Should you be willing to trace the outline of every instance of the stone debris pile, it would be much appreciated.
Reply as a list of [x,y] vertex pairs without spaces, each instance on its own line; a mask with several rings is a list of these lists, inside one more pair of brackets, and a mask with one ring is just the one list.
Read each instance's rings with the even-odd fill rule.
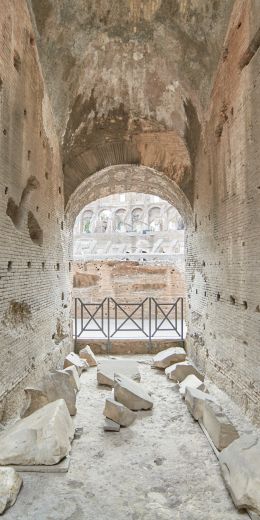
[[69,453],[71,449],[71,443],[75,435],[75,428],[71,416],[76,414],[76,395],[80,388],[80,376],[83,370],[87,370],[89,366],[96,366],[96,360],[91,348],[87,345],[79,355],[73,352],[68,353],[64,361],[63,369],[52,370],[33,385],[24,389],[25,399],[20,415],[21,419],[3,429],[0,433],[0,514],[14,504],[22,485],[22,479],[17,471],[27,468],[33,468],[51,467],[60,463]]
[[[124,360],[110,359],[108,364],[102,362],[98,365],[97,378],[98,382],[107,380],[109,374],[109,386],[112,386],[111,397],[106,399],[103,413],[106,418],[104,428],[105,431],[119,431],[121,426],[124,427],[130,426],[135,420],[137,415],[136,411],[149,410],[153,407],[153,403],[149,394],[143,386],[138,381],[140,381],[140,375],[137,363],[129,360]],[[123,367],[125,373],[117,373],[116,371]],[[122,363],[117,362],[122,361]]]
[[[209,394],[204,381],[204,377],[186,357],[185,351],[180,347],[173,347],[160,352],[153,357],[153,368],[164,370],[167,377],[179,386],[180,397],[184,398],[188,409],[194,419],[198,421],[210,440],[218,457],[223,478],[236,507],[260,514],[260,436],[249,434],[240,436],[235,427],[219,405],[213,396]],[[183,358],[178,360],[177,351]]]

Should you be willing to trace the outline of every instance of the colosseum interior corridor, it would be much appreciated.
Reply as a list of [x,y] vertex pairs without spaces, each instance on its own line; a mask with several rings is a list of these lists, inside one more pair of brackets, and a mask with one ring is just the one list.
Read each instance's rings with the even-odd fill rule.
[[0,217],[1,227],[0,250],[0,513],[8,520],[122,520],[227,520],[260,518],[260,198],[260,0],[1,0],[0,5]]

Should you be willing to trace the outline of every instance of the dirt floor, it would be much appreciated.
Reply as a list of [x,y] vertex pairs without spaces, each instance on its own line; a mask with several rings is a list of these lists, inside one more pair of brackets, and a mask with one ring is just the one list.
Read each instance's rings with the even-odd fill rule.
[[139,363],[142,379],[141,384],[151,391],[154,402],[154,410],[147,412],[138,412],[137,419],[133,425],[128,428],[121,428],[119,433],[103,432],[104,418],[102,414],[105,399],[111,392],[110,388],[96,386],[96,369],[92,368],[81,376],[81,388],[77,400],[78,412],[75,418],[75,425],[84,427],[84,432],[80,439],[73,441],[70,468],[67,474],[41,474],[23,473],[24,485],[16,503],[4,516],[4,520],[206,520],[240,520],[249,518],[246,513],[240,513],[235,509],[222,480],[217,460],[205,436],[199,426],[192,418],[178,392],[175,384],[166,379],[163,371],[151,369],[151,356],[135,356]]

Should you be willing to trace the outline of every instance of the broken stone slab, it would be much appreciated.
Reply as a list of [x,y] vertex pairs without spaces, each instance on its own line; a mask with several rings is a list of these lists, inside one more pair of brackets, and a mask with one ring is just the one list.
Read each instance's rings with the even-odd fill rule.
[[204,383],[198,378],[193,374],[192,374],[188,376],[179,384],[179,391],[180,395],[184,398],[185,397],[186,389],[186,388],[190,387],[191,388],[196,388],[202,391],[205,389]]
[[104,427],[104,431],[120,432],[120,424],[117,423],[110,419],[106,418],[105,421]]
[[68,454],[70,450],[70,443],[74,436],[74,429],[73,422],[69,414],[67,406],[64,400],[60,399],[46,405],[27,417],[18,421],[9,428],[0,433],[0,465],[51,465],[56,464]]
[[122,403],[108,397],[105,402],[105,407],[103,413],[108,419],[110,419],[121,426],[128,426],[132,424],[136,418],[136,414],[128,408]]
[[125,376],[116,374],[115,379],[114,390],[115,400],[123,404],[128,408],[135,411],[142,410],[147,410],[153,408],[153,403],[147,391],[138,383]]
[[224,413],[221,407],[217,404],[208,400],[205,400],[203,408],[203,424],[216,448],[220,451],[225,448],[235,440],[239,437],[237,430]]
[[68,373],[62,371],[54,370],[45,375],[34,387],[25,388],[24,390],[26,398],[26,401],[21,412],[21,417],[26,417],[28,416],[40,408],[51,402],[55,401],[59,399],[64,399],[67,405],[70,415],[75,415],[77,410],[76,407],[76,394],[74,381]]
[[203,416],[204,402],[209,401],[215,402],[214,397],[209,394],[202,391],[199,388],[189,387],[190,386],[186,387],[185,400],[188,409],[190,413],[191,413],[195,420],[202,420]]
[[181,382],[188,376],[192,374],[202,381],[204,380],[204,377],[198,371],[190,362],[186,361],[178,363],[176,363],[170,366],[165,369],[165,373],[167,377],[175,382]]
[[22,478],[13,468],[7,467],[3,467],[5,468],[0,468],[0,514],[2,514],[6,509],[10,507],[15,503],[23,482]]
[[74,365],[71,365],[61,371],[67,373],[68,373],[72,379],[73,385],[76,391],[79,391],[80,389],[80,380],[77,369],[76,368]]
[[85,360],[80,358],[76,353],[72,352],[71,352],[65,357],[64,364],[64,368],[66,368],[72,365],[76,367],[77,371],[80,376],[83,370],[87,370],[88,366],[88,364]]
[[97,368],[97,380],[99,384],[114,387],[114,381],[115,373],[119,373],[139,382],[141,378],[139,370],[138,363],[132,360],[112,359],[106,359],[99,362]]
[[79,355],[81,359],[85,359],[88,364],[90,367],[97,366],[97,361],[95,356],[90,347],[88,345],[79,351]]
[[236,440],[221,452],[219,459],[221,471],[227,488],[230,493],[234,503],[239,508],[246,508],[251,509],[260,514],[260,438],[255,434],[245,434]]
[[186,351],[181,347],[171,347],[156,354],[153,358],[153,366],[157,368],[161,368],[164,369],[175,363],[184,361],[186,358]]

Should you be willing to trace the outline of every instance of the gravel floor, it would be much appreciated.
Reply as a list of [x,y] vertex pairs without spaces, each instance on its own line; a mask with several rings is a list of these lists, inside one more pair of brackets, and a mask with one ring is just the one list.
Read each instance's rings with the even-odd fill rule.
[[128,428],[122,428],[119,433],[103,432],[104,419],[102,414],[105,399],[110,393],[110,389],[96,386],[96,369],[92,368],[81,376],[81,388],[77,400],[78,411],[74,425],[84,427],[84,432],[80,439],[73,441],[70,468],[68,474],[23,474],[24,485],[16,503],[4,516],[5,520],[206,520],[240,520],[249,518],[246,513],[239,513],[235,508],[226,490],[220,474],[218,463],[206,438],[197,423],[192,419],[174,384],[167,380],[163,372],[151,369],[149,356],[136,356],[130,359],[138,359],[142,378],[142,384],[153,393],[154,407],[150,412],[139,412],[135,423]]

